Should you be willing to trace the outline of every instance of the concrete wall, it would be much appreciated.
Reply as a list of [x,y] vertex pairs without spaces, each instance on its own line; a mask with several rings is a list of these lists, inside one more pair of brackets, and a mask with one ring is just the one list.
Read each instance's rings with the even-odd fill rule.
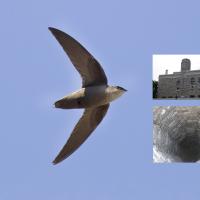
[[153,110],[153,149],[155,153],[154,158],[154,162],[196,162],[200,160],[200,125],[199,121],[200,115],[200,106],[189,106],[185,107],[179,106],[155,106]]

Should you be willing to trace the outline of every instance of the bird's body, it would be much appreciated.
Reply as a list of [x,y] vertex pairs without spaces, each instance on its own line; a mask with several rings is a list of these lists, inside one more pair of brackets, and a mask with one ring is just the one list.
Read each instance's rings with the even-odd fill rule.
[[123,94],[125,92],[116,89],[115,87],[103,85],[99,85],[101,86],[92,86],[84,88],[81,88],[81,89],[70,94],[55,102],[55,107],[64,109],[89,108],[95,107],[107,104],[114,100]]
[[107,78],[104,71],[101,66],[95,58],[78,42],[73,38],[67,34],[57,29],[53,28],[49,28],[49,29],[61,45],[75,67],[80,74],[82,78],[82,87],[81,89],[70,94],[55,102],[55,107],[57,108],[68,109],[83,108],[85,109],[83,114],[79,121],[76,125],[66,144],[52,163],[56,164],[60,162],[72,154],[89,136],[103,119],[109,107],[109,103],[122,95],[126,90],[119,86],[108,86],[107,82]]

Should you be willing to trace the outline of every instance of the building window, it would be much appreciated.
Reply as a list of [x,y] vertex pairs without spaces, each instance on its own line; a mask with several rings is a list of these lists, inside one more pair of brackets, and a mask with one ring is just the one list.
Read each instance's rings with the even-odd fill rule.
[[176,82],[176,86],[179,86],[180,84],[180,80],[177,80]]
[[195,78],[193,76],[191,79],[191,85],[194,85],[195,83]]
[[200,77],[198,77],[198,82],[200,85]]

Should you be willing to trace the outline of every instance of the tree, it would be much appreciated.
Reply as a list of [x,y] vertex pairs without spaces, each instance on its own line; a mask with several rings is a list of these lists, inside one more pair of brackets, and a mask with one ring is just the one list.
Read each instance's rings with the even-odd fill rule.
[[153,98],[157,98],[157,94],[158,86],[158,81],[153,81]]

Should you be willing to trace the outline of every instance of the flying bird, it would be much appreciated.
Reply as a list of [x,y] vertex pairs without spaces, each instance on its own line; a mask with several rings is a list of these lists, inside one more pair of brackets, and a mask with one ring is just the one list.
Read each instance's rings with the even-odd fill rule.
[[85,109],[82,116],[76,125],[71,134],[67,142],[57,156],[53,162],[55,164],[59,163],[71,155],[74,151],[78,149],[80,145],[84,142],[95,129],[105,116],[107,111],[109,107],[109,103],[124,94],[127,90],[119,86],[109,86],[106,75],[103,69],[99,63],[80,43],[70,36],[62,31],[55,28],[49,27],[49,29],[55,37],[62,47],[74,66],[81,76],[82,80],[82,88],[70,94],[55,102],[54,104],[56,108],[67,109],[76,109],[80,108]]

